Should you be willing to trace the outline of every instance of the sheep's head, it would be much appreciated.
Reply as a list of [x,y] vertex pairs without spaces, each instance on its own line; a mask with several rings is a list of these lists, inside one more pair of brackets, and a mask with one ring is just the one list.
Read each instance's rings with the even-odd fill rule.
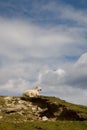
[[39,91],[43,90],[42,89],[40,86],[36,86],[35,89]]

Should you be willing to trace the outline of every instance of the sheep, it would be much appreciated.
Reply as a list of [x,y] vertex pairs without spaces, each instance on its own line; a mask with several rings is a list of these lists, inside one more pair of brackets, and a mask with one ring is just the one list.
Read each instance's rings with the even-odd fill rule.
[[23,96],[26,97],[37,97],[39,95],[39,91],[41,91],[42,90],[40,86],[36,86],[34,89],[30,90],[28,90],[24,91]]

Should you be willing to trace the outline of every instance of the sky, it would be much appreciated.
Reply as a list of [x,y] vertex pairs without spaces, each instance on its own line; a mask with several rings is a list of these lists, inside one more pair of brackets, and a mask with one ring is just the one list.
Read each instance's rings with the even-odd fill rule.
[[41,85],[42,89],[41,95],[54,96],[62,99],[76,104],[87,105],[87,0],[0,0],[0,95],[21,95],[25,90],[34,88],[37,85]]

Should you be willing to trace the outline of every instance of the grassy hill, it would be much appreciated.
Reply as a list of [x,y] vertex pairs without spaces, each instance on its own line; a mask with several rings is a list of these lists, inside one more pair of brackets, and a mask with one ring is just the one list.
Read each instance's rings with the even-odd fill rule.
[[87,106],[78,105],[70,103],[67,102],[58,98],[54,97],[41,96],[39,97],[33,98],[15,97],[0,96],[0,130],[87,130]]

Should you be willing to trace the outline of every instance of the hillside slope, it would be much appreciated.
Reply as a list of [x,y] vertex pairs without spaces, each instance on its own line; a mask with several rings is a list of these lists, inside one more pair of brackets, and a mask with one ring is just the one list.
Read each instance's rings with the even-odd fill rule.
[[60,120],[82,121],[86,121],[87,119],[87,106],[84,106],[72,104],[58,98],[54,97],[50,97],[42,96],[34,98],[15,97],[12,97],[0,96],[0,122],[20,123],[24,122],[33,121],[55,121]]

